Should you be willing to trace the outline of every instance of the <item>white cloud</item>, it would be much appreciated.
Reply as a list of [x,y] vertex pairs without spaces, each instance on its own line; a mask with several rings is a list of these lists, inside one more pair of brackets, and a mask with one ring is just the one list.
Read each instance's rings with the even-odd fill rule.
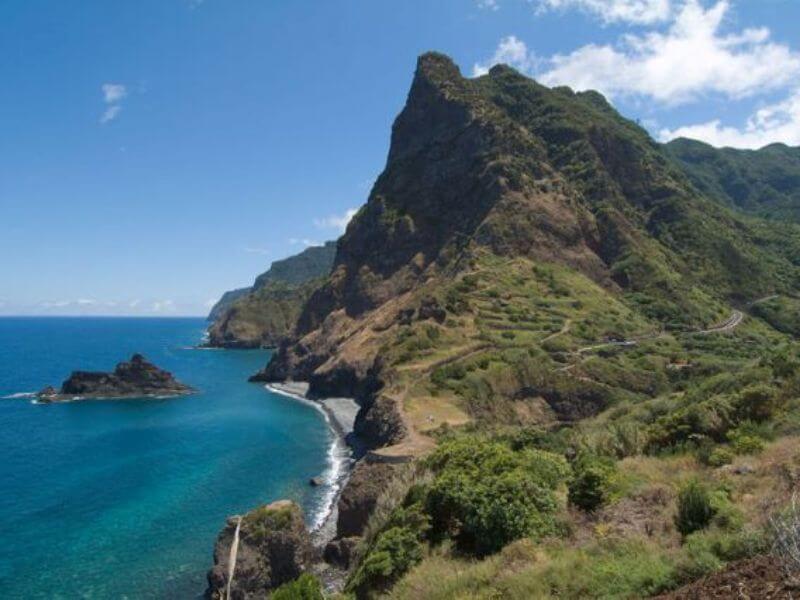
[[625,35],[617,45],[586,45],[566,55],[555,55],[549,60],[550,68],[539,76],[542,82],[549,85],[567,84],[580,89],[596,89],[611,96],[636,95],[648,97],[667,104],[687,103],[709,93],[717,93],[730,98],[742,98],[769,90],[781,89],[800,75],[800,55],[786,46],[770,41],[770,31],[765,28],[749,28],[730,34],[719,33],[723,20],[730,7],[727,1],[723,0],[706,9],[696,0],[686,0],[665,33],[655,31],[640,35]]
[[100,123],[103,124],[107,123],[115,119],[118,115],[121,110],[121,106],[117,105],[112,105],[107,108],[102,114],[100,119]]
[[123,99],[127,96],[127,87],[121,84],[109,83],[104,83],[101,88],[104,103],[108,105],[102,114],[99,120],[101,124],[105,124],[115,119],[119,114],[122,108],[121,103]]
[[707,9],[697,0],[686,0],[676,11],[666,31],[653,30],[640,35],[626,34],[615,44],[588,44],[567,54],[557,54],[546,59],[535,56],[522,41],[514,36],[503,38],[488,62],[476,64],[473,71],[476,76],[485,73],[491,65],[503,62],[534,75],[547,85],[569,85],[577,89],[596,89],[611,97],[628,96],[649,98],[668,105],[690,102],[709,94],[719,94],[728,98],[742,98],[785,88],[800,76],[800,54],[781,44],[771,41],[770,31],[765,28],[748,28],[732,33],[720,33],[724,19],[730,8],[727,0],[718,1]]
[[176,309],[174,301],[170,299],[166,299],[164,300],[159,300],[152,303],[151,310],[154,312],[174,312]]
[[58,300],[54,301],[44,301],[39,303],[39,306],[46,309],[55,308],[61,308],[69,306],[71,302],[67,300]]
[[320,246],[323,244],[318,241],[305,238],[289,238],[288,242],[292,245],[316,246]]
[[80,306],[92,306],[98,303],[95,299],[82,298],[77,300],[74,303]]
[[591,14],[599,18],[606,24],[622,22],[634,24],[650,24],[667,20],[671,13],[671,0],[538,0],[538,11],[577,9]]
[[131,300],[128,305],[131,308],[136,308],[141,304],[141,300],[137,299],[133,299],[135,300]]
[[486,10],[497,11],[499,8],[499,0],[477,0],[477,4],[478,8]]
[[475,63],[473,66],[473,76],[480,76],[486,74],[493,65],[500,64],[506,64],[513,67],[522,72],[532,72],[541,61],[536,58],[533,53],[528,51],[526,44],[514,35],[511,35],[501,39],[493,55],[488,61],[481,63]]
[[675,129],[661,129],[658,136],[663,142],[679,137],[686,137],[701,140],[718,147],[725,146],[756,149],[775,142],[780,142],[790,145],[800,145],[800,87],[783,101],[760,108],[748,118],[745,124],[740,128],[724,125],[717,119],[703,123],[679,127]]
[[344,232],[349,222],[358,211],[359,209],[351,208],[346,210],[344,214],[340,215],[333,215],[320,219],[314,219],[314,225],[321,229],[336,229],[340,234]]
[[105,103],[112,104],[120,102],[127,94],[126,86],[121,84],[105,83],[101,87]]

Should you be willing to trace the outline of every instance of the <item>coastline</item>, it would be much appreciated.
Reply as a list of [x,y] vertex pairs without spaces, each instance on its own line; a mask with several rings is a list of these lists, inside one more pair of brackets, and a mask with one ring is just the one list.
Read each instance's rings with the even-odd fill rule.
[[350,475],[354,462],[353,454],[354,448],[350,445],[356,415],[360,407],[352,398],[335,398],[313,399],[308,397],[308,383],[304,382],[267,383],[264,387],[269,391],[304,403],[313,407],[321,413],[333,434],[333,441],[328,451],[329,466],[324,474],[323,499],[321,507],[314,516],[310,529],[315,545],[321,547],[334,538],[336,533],[337,503],[340,495]]

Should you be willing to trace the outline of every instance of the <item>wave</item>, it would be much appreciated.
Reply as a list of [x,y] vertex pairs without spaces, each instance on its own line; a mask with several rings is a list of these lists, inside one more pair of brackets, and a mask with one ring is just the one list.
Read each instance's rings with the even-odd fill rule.
[[17,392],[19,393],[14,393],[0,397],[0,398],[5,399],[12,399],[31,398],[36,396],[38,392]]
[[313,407],[323,415],[327,425],[333,434],[333,440],[327,452],[328,467],[323,475],[323,483],[324,494],[319,508],[314,516],[311,529],[312,533],[319,532],[325,525],[331,515],[340,492],[349,473],[348,465],[351,461],[351,451],[345,442],[344,436],[332,417],[330,410],[322,403],[309,399],[303,395],[295,393],[268,384],[264,385],[270,392],[290,398]]

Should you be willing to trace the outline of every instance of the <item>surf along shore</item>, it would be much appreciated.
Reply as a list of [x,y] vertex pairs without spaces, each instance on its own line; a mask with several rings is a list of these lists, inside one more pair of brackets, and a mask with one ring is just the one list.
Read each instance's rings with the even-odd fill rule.
[[338,498],[346,483],[358,454],[362,451],[353,432],[355,419],[360,407],[352,398],[327,398],[317,399],[308,397],[309,384],[305,382],[268,383],[265,388],[274,393],[288,397],[312,406],[324,415],[326,422],[333,433],[333,441],[328,451],[328,467],[322,477],[323,502],[311,521],[310,529],[315,546],[322,547],[335,536],[336,528]]

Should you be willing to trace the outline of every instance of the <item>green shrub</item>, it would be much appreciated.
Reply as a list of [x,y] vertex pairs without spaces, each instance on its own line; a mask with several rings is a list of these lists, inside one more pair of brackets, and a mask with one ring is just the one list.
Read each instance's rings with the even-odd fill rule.
[[719,467],[731,463],[735,455],[733,451],[728,446],[716,446],[707,457],[707,464],[713,467]]
[[679,532],[685,536],[708,526],[716,511],[712,504],[711,494],[708,489],[693,479],[680,490],[678,498],[678,512],[675,519],[675,523]]
[[736,454],[756,454],[762,451],[765,446],[765,442],[761,438],[749,435],[741,434],[731,436],[731,445]]
[[568,496],[570,503],[586,511],[594,511],[608,501],[613,481],[616,474],[616,467],[612,460],[587,454],[583,454],[573,464],[573,476],[569,483]]
[[359,566],[348,585],[349,591],[382,590],[387,589],[412,567],[422,560],[422,545],[416,532],[409,528],[396,526],[388,529],[379,534],[375,542],[364,559]]
[[285,583],[274,591],[271,596],[271,600],[324,600],[321,584],[315,577],[309,574],[303,574],[298,578],[291,582]]
[[437,474],[427,495],[426,508],[432,519],[432,536],[435,541],[448,536],[453,538],[462,550],[481,556],[495,552],[513,540],[528,536],[539,538],[557,533],[561,530],[555,518],[558,505],[554,490],[567,476],[568,468],[562,457],[541,450],[527,449],[516,452],[501,442],[482,439],[477,436],[462,436],[441,444],[425,463]]
[[772,386],[765,384],[756,384],[746,388],[739,393],[736,402],[737,414],[741,420],[751,420],[757,422],[765,421],[771,417],[777,409],[778,405],[778,397],[777,390]]

